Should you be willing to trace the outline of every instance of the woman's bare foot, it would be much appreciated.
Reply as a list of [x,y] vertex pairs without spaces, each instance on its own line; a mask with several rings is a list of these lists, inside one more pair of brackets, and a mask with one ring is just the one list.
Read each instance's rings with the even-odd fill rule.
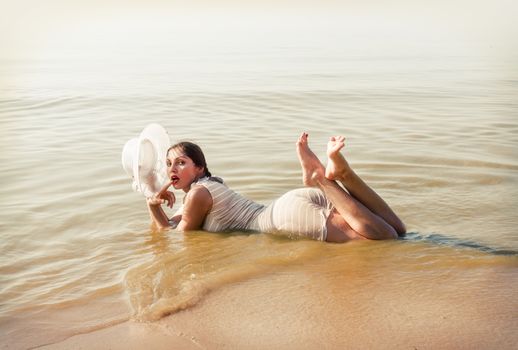
[[325,171],[325,177],[330,180],[343,180],[346,176],[350,169],[349,165],[341,153],[340,150],[344,147],[345,143],[344,144],[345,138],[342,136],[332,136],[329,141],[327,147],[328,162]]
[[309,147],[308,142],[308,134],[304,132],[299,138],[296,144],[297,148],[297,152],[302,169],[303,173],[303,182],[305,186],[312,187],[316,187],[323,178],[324,180],[324,168],[317,156],[313,153]]

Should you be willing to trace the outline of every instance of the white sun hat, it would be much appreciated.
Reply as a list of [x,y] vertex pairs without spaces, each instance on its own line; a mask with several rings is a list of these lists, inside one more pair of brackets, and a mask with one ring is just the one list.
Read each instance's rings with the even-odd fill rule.
[[168,181],[166,169],[166,155],[167,151],[170,146],[170,140],[167,131],[159,124],[153,123],[146,126],[139,136],[128,140],[124,146],[122,153],[122,165],[127,174],[133,179],[133,189],[141,193],[148,198],[161,189]]

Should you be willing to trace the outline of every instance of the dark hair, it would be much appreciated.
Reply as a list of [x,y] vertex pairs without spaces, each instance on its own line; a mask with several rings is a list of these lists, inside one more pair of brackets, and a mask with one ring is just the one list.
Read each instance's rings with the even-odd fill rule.
[[200,147],[196,144],[188,141],[184,141],[173,145],[168,149],[167,154],[172,150],[179,150],[192,160],[195,165],[204,169],[204,176],[208,177],[212,180],[217,181],[223,183],[221,179],[217,177],[213,177],[207,166],[206,160],[203,152]]

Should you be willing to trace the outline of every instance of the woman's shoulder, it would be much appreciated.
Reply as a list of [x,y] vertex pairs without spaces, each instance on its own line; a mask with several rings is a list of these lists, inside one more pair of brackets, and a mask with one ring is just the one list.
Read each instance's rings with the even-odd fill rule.
[[212,197],[208,189],[204,186],[200,184],[195,184],[197,185],[193,185],[187,194],[185,198],[185,205],[193,205],[191,204],[199,205],[200,203],[204,203],[208,202],[212,203]]
[[202,186],[192,186],[184,198],[184,203],[183,207],[182,218],[177,228],[182,231],[185,231],[201,229],[206,216],[211,211],[213,200],[208,190]]
[[204,189],[208,193],[212,199],[216,201],[220,201],[224,199],[228,200],[229,198],[233,198],[234,191],[225,184],[218,181],[211,180],[210,178],[204,178],[199,180],[191,186],[191,190],[189,192],[195,189],[201,191],[200,189]]

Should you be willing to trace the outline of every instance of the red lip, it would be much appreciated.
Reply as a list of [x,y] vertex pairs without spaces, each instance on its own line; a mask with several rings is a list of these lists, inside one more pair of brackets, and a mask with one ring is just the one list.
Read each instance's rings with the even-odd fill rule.
[[170,178],[173,185],[174,185],[180,180],[178,176],[174,175],[172,176],[170,177],[172,178]]

